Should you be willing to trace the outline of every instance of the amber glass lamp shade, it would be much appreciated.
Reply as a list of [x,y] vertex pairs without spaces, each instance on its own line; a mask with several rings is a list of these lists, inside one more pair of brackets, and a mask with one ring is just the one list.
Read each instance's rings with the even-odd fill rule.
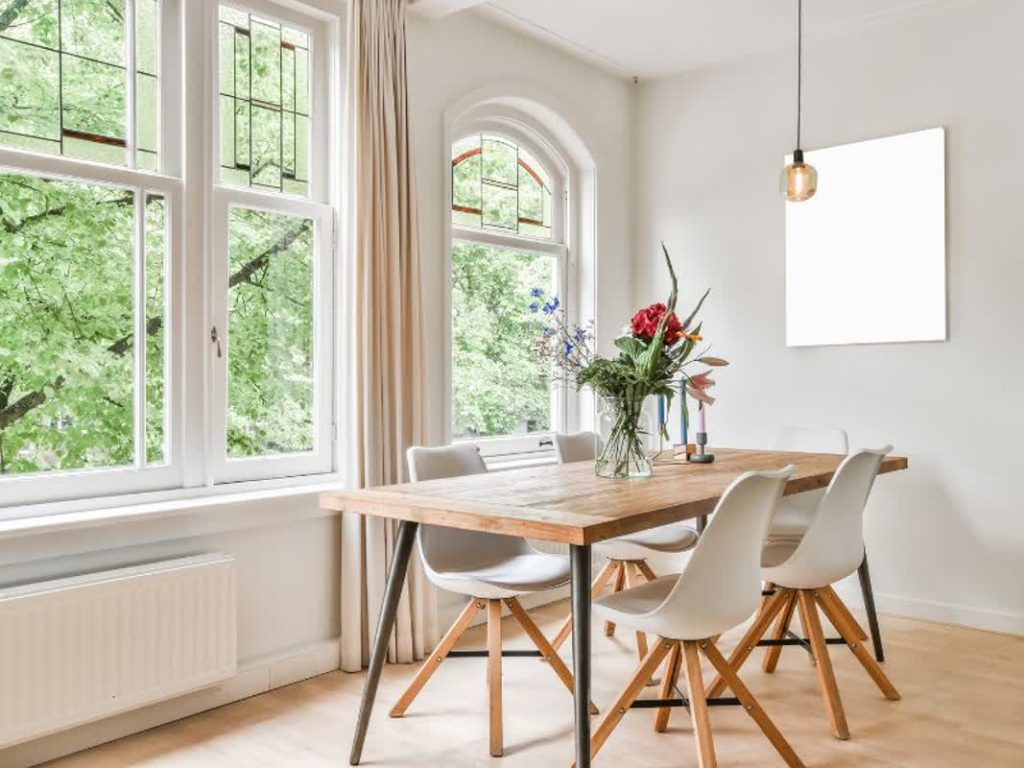
[[793,158],[793,162],[784,168],[780,180],[780,191],[788,202],[803,202],[814,196],[817,188],[818,174],[814,167],[804,162],[802,150],[795,150]]

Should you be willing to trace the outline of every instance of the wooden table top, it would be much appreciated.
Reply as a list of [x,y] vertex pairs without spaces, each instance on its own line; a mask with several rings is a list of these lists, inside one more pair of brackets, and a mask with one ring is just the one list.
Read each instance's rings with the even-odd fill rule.
[[[652,477],[627,480],[596,477],[592,461],[526,468],[356,490],[323,493],[319,501],[323,508],[471,530],[477,530],[578,545],[593,543],[710,513],[727,486],[745,471],[774,470],[791,463],[797,467],[784,492],[788,495],[826,487],[844,457],[839,455],[715,448],[716,462],[706,464],[667,461],[657,464]],[[889,455],[880,466],[880,474],[907,469],[908,459]]]

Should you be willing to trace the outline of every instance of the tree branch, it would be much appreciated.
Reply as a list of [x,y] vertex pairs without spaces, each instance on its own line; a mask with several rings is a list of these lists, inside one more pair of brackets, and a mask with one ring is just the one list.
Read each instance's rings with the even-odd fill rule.
[[[45,403],[48,397],[45,389],[41,388],[27,394],[8,406],[0,410],[0,430],[21,419],[31,411]],[[55,394],[64,384],[65,380],[62,376],[57,378],[51,386]]]
[[4,11],[0,13],[0,33],[6,31],[17,19],[28,4],[30,0],[13,0]]
[[246,263],[229,278],[229,288],[244,282],[250,282],[254,274],[268,265],[272,257],[289,249],[299,237],[310,231],[312,224],[311,220],[306,219],[295,229],[287,233],[276,243],[257,257]]

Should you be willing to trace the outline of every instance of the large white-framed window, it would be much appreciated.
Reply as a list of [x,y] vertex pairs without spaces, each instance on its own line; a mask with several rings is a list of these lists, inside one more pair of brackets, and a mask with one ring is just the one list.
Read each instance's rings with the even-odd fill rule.
[[525,127],[507,120],[478,120],[460,126],[452,141],[450,160],[450,232],[449,425],[452,440],[474,441],[488,460],[495,463],[547,456],[552,454],[552,433],[566,429],[567,392],[551,382],[551,372],[539,364],[534,348],[550,313],[569,302],[570,265],[567,218],[568,174],[564,163],[549,146]]
[[259,479],[273,481],[335,473],[335,234],[340,162],[340,105],[343,100],[342,8],[326,0],[221,3],[204,0],[21,0],[0,4],[0,519],[48,513],[45,503],[147,493],[147,499],[217,484]]
[[332,340],[334,223],[328,26],[323,20],[260,0],[220,3],[217,10],[216,123],[217,147],[213,189],[210,340],[212,347],[209,448],[212,478],[219,482],[328,472],[333,466],[334,429]]

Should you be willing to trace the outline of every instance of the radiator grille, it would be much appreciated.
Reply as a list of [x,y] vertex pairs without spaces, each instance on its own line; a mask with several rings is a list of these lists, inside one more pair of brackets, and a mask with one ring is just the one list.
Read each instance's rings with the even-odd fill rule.
[[227,555],[215,554],[166,561],[45,582],[0,589],[0,747],[23,741],[194,690],[234,675],[236,660],[235,560]]

